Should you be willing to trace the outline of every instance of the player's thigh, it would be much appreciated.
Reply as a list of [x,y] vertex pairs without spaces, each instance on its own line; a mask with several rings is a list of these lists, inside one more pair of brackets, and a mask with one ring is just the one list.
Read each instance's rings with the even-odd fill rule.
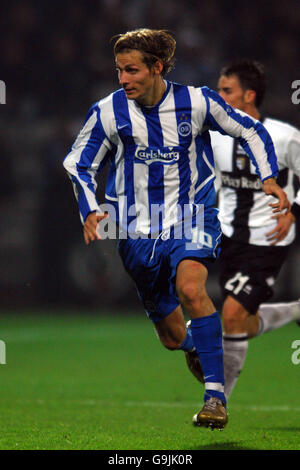
[[143,239],[129,240],[122,240],[119,244],[119,252],[126,270],[134,282],[140,299],[144,307],[148,317],[155,323],[159,322],[170,315],[176,309],[180,303],[179,299],[176,293],[174,284],[171,279],[171,271],[168,265],[164,261],[165,253],[167,250],[167,244],[161,240]]

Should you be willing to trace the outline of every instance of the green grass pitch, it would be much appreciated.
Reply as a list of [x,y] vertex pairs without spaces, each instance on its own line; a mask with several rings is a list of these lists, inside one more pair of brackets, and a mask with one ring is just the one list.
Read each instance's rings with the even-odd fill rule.
[[55,312],[41,312],[37,315],[26,313],[15,315],[3,312],[0,316],[0,337],[6,349],[6,363],[0,365],[0,410],[1,421],[0,450],[177,450],[300,450],[300,366],[292,363],[292,342],[300,338],[300,328],[294,323],[250,341],[245,367],[229,403],[229,424],[223,432],[192,427],[192,415],[202,407],[203,389],[186,368],[184,356],[181,351],[172,352],[164,349],[154,333],[153,326],[141,310],[136,316],[130,313],[97,315],[84,312]]

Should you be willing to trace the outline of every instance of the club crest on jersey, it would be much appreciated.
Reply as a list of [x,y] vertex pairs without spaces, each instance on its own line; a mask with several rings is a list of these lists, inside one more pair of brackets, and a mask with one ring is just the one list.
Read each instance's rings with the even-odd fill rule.
[[177,128],[179,135],[183,136],[181,137],[186,137],[191,134],[192,128],[191,124],[188,122],[184,121],[179,123]]
[[244,170],[246,166],[246,158],[244,157],[238,157],[236,160],[236,165],[239,170]]
[[172,147],[156,148],[157,149],[149,148],[145,148],[137,147],[135,154],[135,157],[143,161],[148,165],[154,162],[160,162],[170,164],[175,162],[179,160],[180,153],[176,148]]

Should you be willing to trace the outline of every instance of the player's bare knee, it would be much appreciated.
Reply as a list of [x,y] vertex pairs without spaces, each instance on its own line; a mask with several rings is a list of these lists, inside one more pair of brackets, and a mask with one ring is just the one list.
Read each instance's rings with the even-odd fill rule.
[[237,306],[229,305],[231,306],[225,304],[222,311],[222,317],[224,329],[225,333],[231,334],[242,331],[244,331],[248,314],[247,312]]
[[200,304],[203,302],[204,298],[204,293],[202,293],[202,291],[196,283],[185,283],[179,287],[178,292],[181,303],[186,307],[195,305],[196,304]]
[[236,331],[242,328],[243,322],[242,322],[238,319],[231,316],[230,317],[224,316],[223,317],[223,322],[224,332],[228,334],[232,334],[236,333]]

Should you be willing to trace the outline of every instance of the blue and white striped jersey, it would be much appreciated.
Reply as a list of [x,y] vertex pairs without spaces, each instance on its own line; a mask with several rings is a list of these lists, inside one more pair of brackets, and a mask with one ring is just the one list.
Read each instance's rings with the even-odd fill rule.
[[[109,162],[109,168],[106,184],[106,202],[112,204],[116,213],[116,223],[131,231],[149,236],[151,233],[167,229],[182,219],[185,205],[199,205],[210,206],[215,204],[215,194],[214,183],[215,175],[213,155],[210,143],[209,130],[215,130],[237,138],[250,157],[261,180],[278,174],[277,160],[271,138],[261,123],[251,118],[246,114],[231,107],[215,92],[206,87],[198,88],[165,81],[166,91],[158,104],[152,107],[143,107],[133,100],[128,100],[123,89],[118,90],[93,105],[88,114],[84,125],[64,161],[64,166],[72,180],[83,223],[90,212],[100,210],[96,195],[96,174]],[[159,213],[158,226],[152,226],[154,212]]]

